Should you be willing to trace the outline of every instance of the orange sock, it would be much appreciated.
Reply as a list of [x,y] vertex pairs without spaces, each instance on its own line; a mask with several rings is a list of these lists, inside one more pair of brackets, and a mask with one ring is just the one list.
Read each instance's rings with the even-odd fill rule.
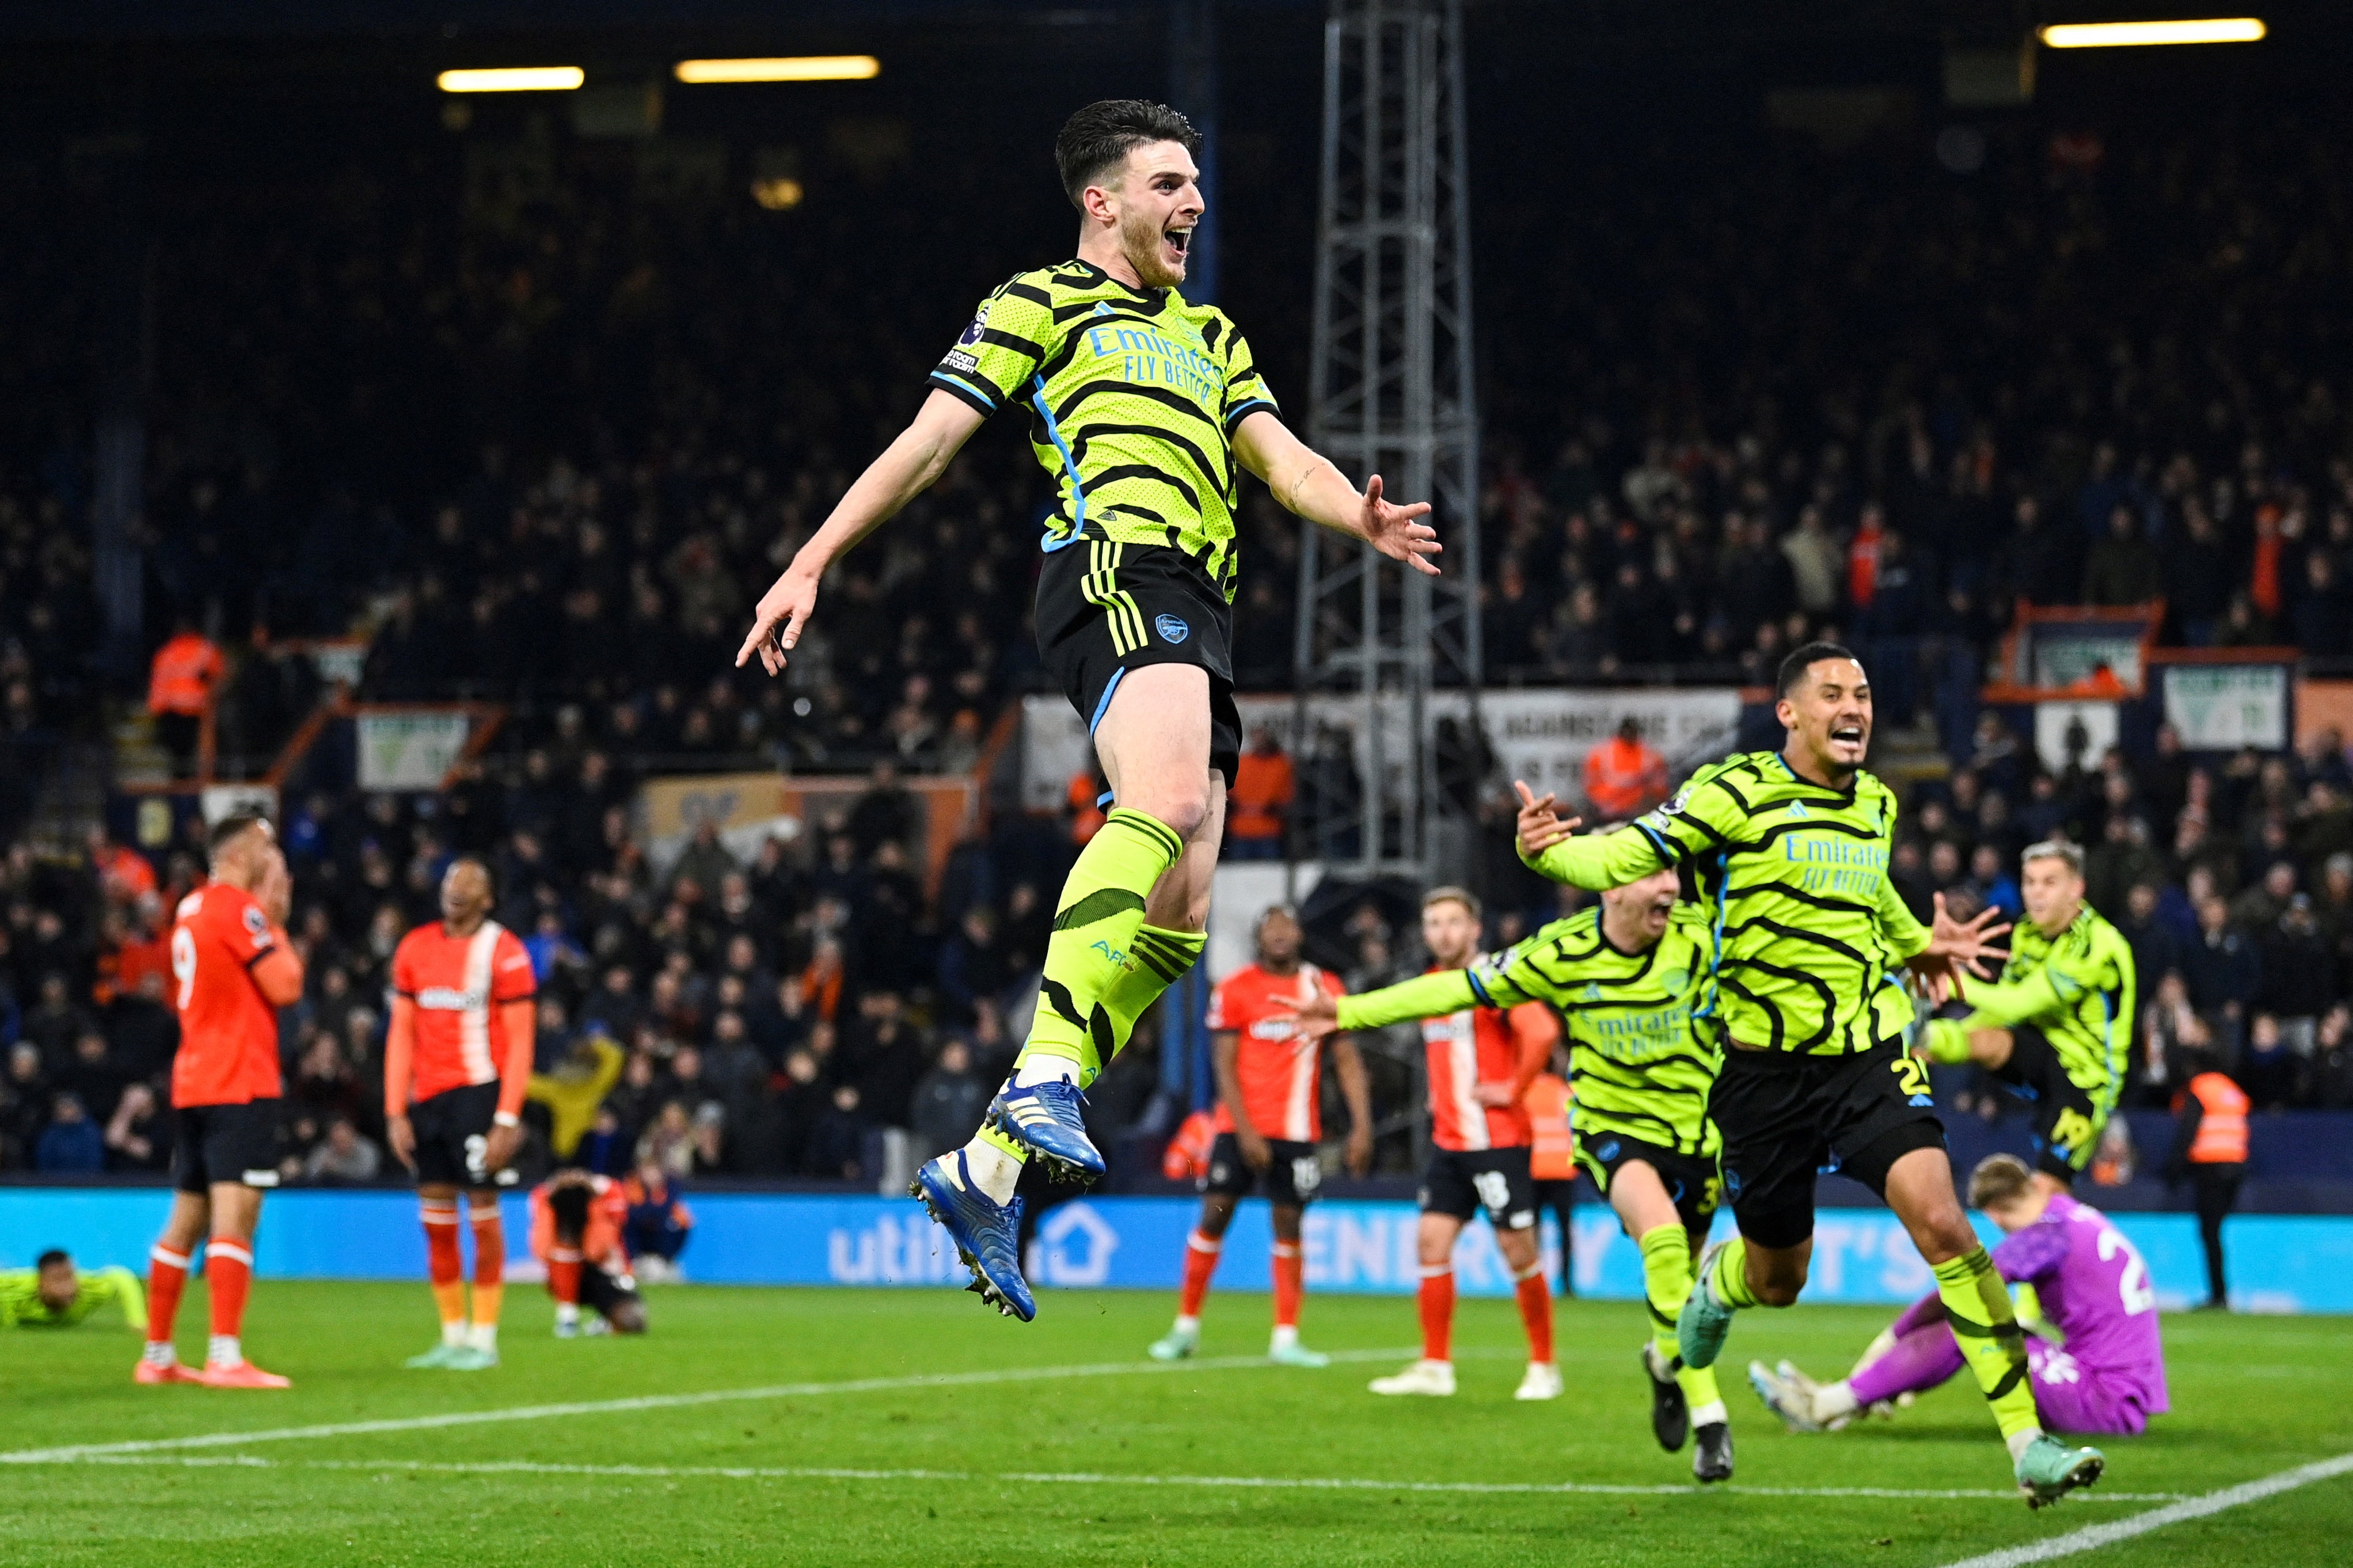
[[1208,1238],[1197,1228],[1188,1234],[1183,1279],[1180,1291],[1179,1316],[1197,1319],[1221,1255],[1221,1241]]
[[1456,1284],[1451,1265],[1422,1268],[1418,1301],[1423,1336],[1423,1360],[1437,1362],[1451,1362],[1451,1327],[1456,1295]]
[[1550,1363],[1554,1359],[1553,1309],[1541,1258],[1516,1278],[1516,1299],[1529,1341],[1531,1363]]
[[210,1289],[211,1334],[215,1342],[238,1340],[250,1287],[252,1262],[250,1251],[242,1244],[216,1239],[208,1243],[206,1271]]
[[454,1199],[424,1199],[419,1205],[427,1247],[428,1278],[439,1318],[444,1326],[462,1323],[466,1317],[462,1258],[459,1238],[457,1205]]
[[546,1265],[547,1281],[550,1293],[559,1304],[576,1307],[580,1300],[582,1260],[578,1251],[551,1250]]
[[502,1219],[498,1208],[472,1210],[471,1220],[475,1251],[471,1321],[476,1329],[494,1328],[498,1321],[502,1300],[503,1262],[505,1255]]
[[173,1342],[174,1321],[185,1286],[190,1259],[185,1255],[169,1250],[159,1243],[151,1249],[151,1271],[148,1291],[149,1325],[146,1341],[152,1344],[168,1345]]
[[1273,1243],[1271,1265],[1274,1301],[1274,1323],[1277,1328],[1296,1328],[1303,1292],[1303,1260],[1299,1244],[1279,1242]]

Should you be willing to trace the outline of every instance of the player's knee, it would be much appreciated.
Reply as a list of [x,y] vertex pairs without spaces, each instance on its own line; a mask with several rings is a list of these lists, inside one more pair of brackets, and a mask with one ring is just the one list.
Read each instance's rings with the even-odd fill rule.
[[[1133,808],[1155,818],[1177,835],[1179,838],[1189,842],[1208,820],[1210,805],[1210,796],[1206,779],[1194,785],[1176,784],[1172,781],[1135,794]],[[1119,805],[1129,805],[1129,800],[1124,798]]]
[[1752,1291],[1762,1305],[1778,1308],[1793,1305],[1799,1299],[1805,1281],[1805,1275],[1802,1267],[1792,1279],[1780,1275],[1753,1285]]

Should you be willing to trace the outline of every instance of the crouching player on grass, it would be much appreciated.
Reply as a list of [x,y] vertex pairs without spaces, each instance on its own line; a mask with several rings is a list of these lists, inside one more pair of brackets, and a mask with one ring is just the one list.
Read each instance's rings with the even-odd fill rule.
[[[2048,1429],[2077,1434],[2137,1435],[2168,1405],[2157,1305],[2145,1264],[2134,1247],[2099,1211],[2042,1182],[2016,1156],[1997,1153],[1978,1164],[1971,1176],[1969,1200],[2007,1234],[1990,1256],[2002,1279],[2031,1289],[2042,1317],[2027,1342],[2030,1379],[2040,1420]],[[1794,1431],[1837,1429],[1856,1415],[1943,1384],[1963,1369],[1964,1360],[1941,1297],[1932,1290],[1873,1341],[1852,1374],[1836,1384],[1818,1384],[1786,1360],[1774,1371],[1752,1362],[1749,1380],[1760,1397]]]
[[[628,1206],[621,1186],[607,1177],[573,1169],[561,1171],[531,1192],[531,1252],[545,1268],[548,1290],[556,1302],[554,1333],[559,1339],[608,1333],[644,1333],[648,1322],[622,1238]],[[583,1324],[579,1309],[584,1302],[597,1315]]]

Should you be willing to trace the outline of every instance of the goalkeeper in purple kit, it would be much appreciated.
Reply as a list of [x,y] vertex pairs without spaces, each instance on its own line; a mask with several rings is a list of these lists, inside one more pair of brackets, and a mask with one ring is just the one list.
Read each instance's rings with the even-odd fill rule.
[[[2083,1434],[2137,1435],[2169,1407],[2156,1300],[2143,1260],[2128,1240],[2098,1210],[2036,1183],[2023,1162],[2004,1153],[1981,1162],[1971,1176],[1969,1200],[2008,1234],[1990,1257],[2002,1279],[2032,1291],[2039,1322],[2022,1298],[2021,1315],[2036,1331],[2027,1342],[2031,1383],[2041,1420],[2051,1430]],[[1836,1384],[1818,1384],[1786,1360],[1775,1370],[1753,1362],[1749,1380],[1760,1397],[1794,1431],[1836,1430],[1857,1415],[1942,1384],[1964,1369],[1963,1355],[1946,1320],[1941,1298],[1933,1291],[1907,1310],[1871,1346],[1852,1374]]]

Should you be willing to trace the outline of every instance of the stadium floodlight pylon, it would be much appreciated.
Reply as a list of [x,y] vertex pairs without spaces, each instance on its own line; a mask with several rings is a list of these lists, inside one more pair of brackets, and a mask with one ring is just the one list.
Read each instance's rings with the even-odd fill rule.
[[1303,522],[1294,646],[1299,739],[1305,743],[1310,699],[1342,695],[1354,709],[1357,791],[1321,802],[1320,837],[1330,868],[1360,877],[1398,875],[1424,880],[1436,869],[1432,830],[1440,811],[1428,700],[1434,684],[1462,686],[1475,699],[1482,674],[1478,609],[1477,458],[1460,0],[1331,0],[1325,30],[1324,121],[1309,426],[1311,441],[1356,483],[1378,471],[1392,500],[1430,500],[1444,548],[1435,580]]

